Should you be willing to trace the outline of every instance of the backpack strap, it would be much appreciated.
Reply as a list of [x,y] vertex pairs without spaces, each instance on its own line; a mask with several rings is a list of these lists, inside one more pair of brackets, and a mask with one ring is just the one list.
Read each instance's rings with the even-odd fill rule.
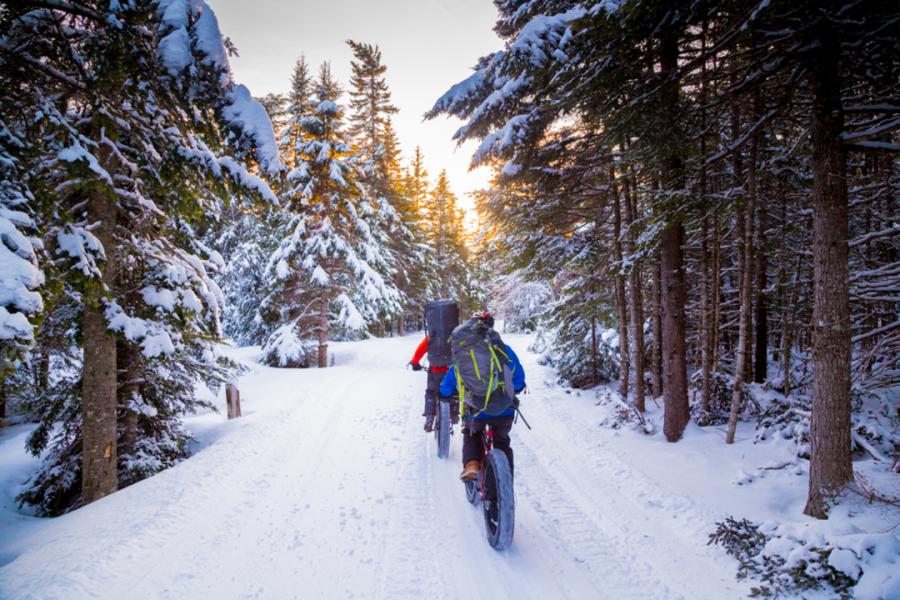
[[457,389],[459,397],[459,413],[461,416],[464,415],[464,409],[465,405],[464,400],[465,394],[465,390],[461,376],[457,367],[454,364],[453,369],[456,377]]

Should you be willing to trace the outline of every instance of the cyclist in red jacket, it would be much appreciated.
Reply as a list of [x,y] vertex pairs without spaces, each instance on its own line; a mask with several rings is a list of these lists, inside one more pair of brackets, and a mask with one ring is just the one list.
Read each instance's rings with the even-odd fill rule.
[[[432,432],[436,411],[436,404],[438,400],[438,389],[445,374],[448,370],[449,365],[439,365],[431,364],[429,368],[427,384],[425,395],[425,406],[423,414],[426,418],[424,428],[428,432]],[[421,370],[425,368],[420,363],[421,359],[425,356],[428,350],[428,337],[426,336],[417,347],[409,364],[412,366],[413,370]],[[459,423],[459,409],[458,402],[450,402],[451,414],[451,423]]]

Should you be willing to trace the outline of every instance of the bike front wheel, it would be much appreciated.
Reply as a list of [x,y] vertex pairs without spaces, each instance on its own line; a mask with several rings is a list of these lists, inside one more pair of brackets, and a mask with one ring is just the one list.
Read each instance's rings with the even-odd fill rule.
[[441,401],[439,404],[439,419],[435,431],[437,446],[437,454],[439,458],[447,458],[449,455],[450,433],[450,407],[448,402]]
[[512,474],[508,459],[505,453],[501,450],[493,449],[488,453],[484,465],[484,491],[483,508],[487,539],[490,545],[497,550],[503,550],[509,546],[512,541],[514,531],[515,503]]

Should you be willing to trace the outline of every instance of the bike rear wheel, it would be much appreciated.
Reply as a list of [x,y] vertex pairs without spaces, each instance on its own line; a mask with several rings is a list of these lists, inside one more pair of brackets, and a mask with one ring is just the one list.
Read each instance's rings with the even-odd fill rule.
[[512,541],[514,531],[515,503],[512,474],[507,456],[502,450],[493,449],[488,454],[485,461],[483,474],[485,495],[483,502],[483,508],[487,539],[490,545],[497,550],[503,550],[509,546]]
[[450,433],[450,407],[448,402],[440,401],[439,406],[438,423],[436,423],[435,432],[437,447],[437,454],[439,458],[447,458],[449,455]]

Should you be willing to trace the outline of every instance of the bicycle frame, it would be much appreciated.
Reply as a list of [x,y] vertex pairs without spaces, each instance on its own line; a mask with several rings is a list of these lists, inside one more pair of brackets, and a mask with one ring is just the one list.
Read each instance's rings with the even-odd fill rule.
[[[482,455],[486,458],[493,447],[493,430],[491,426],[487,426],[482,432],[482,441],[484,449],[484,454]],[[483,475],[484,467],[482,462],[482,466],[479,472],[479,495],[482,501],[486,500],[487,494],[485,487],[485,478]]]

